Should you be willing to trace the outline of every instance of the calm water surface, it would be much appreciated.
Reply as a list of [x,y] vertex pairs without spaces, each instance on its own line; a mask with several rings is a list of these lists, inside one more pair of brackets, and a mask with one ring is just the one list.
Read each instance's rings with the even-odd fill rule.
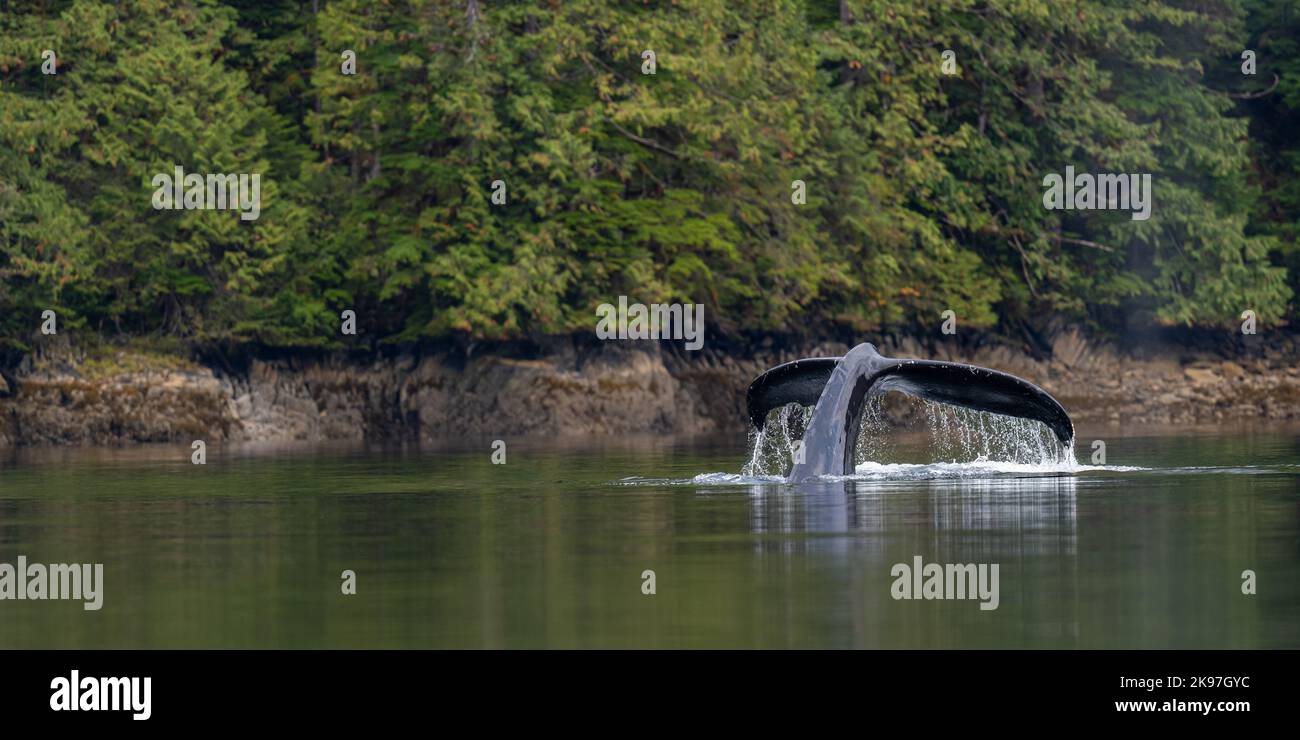
[[[1068,473],[958,466],[876,470],[860,479],[793,487],[733,476],[748,457],[744,438],[624,438],[569,442],[509,440],[507,465],[490,464],[491,440],[402,448],[209,449],[207,466],[190,465],[188,447],[7,452],[0,456],[0,562],[101,562],[105,566],[104,608],[88,613],[76,601],[0,601],[0,647],[170,648],[175,647],[618,647],[657,648],[1300,647],[1300,433],[1279,430],[1173,431],[1125,436],[1106,428],[1109,469]],[[982,612],[977,601],[902,601],[891,598],[891,567],[919,555],[927,562],[1000,564],[1000,605]],[[1241,594],[1242,570],[1257,573],[1257,595]],[[342,595],[340,573],[357,573],[357,595]],[[643,595],[641,573],[655,570],[657,594]]]

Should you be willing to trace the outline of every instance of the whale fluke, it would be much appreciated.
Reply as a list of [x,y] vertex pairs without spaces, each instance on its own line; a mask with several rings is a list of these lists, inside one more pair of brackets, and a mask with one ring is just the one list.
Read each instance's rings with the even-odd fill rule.
[[1012,375],[983,367],[947,362],[885,358],[870,344],[860,344],[843,357],[800,359],[772,368],[752,381],[746,397],[751,421],[761,430],[770,411],[790,403],[816,407],[804,436],[804,462],[795,464],[790,476],[792,482],[822,475],[847,475],[854,470],[853,453],[867,396],[892,390],[930,400],[972,409],[1037,420],[1047,425],[1062,444],[1069,446],[1075,436],[1072,423],[1062,406],[1041,388]]
[[825,386],[841,357],[827,357],[796,360],[775,367],[758,376],[750,385],[747,394],[747,406],[751,422],[758,428],[762,428],[770,411],[792,403],[807,406],[815,406]]

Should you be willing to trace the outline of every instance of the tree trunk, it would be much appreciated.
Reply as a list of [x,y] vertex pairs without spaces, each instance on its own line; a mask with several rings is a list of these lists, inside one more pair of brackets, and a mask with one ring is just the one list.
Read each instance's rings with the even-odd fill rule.
[[470,45],[467,60],[473,60],[475,56],[479,39],[477,24],[481,17],[478,0],[467,0],[466,7],[466,24]]

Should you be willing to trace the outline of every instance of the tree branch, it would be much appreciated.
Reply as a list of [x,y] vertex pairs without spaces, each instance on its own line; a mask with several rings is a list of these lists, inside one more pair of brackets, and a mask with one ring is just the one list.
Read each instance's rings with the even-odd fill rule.
[[1068,237],[1052,233],[1047,233],[1048,237],[1062,242],[1084,246],[1110,252],[1115,252],[1114,248],[1110,246],[1087,240]]
[[1269,87],[1261,91],[1250,93],[1225,93],[1229,98],[1249,100],[1263,97],[1271,93],[1280,84],[1280,78],[1278,74],[1274,73],[1272,82]]

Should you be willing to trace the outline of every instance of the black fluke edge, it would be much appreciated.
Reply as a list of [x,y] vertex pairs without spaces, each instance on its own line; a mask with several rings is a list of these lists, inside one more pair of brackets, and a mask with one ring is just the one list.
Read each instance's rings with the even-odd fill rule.
[[848,475],[854,468],[852,457],[867,396],[892,390],[930,400],[972,409],[1036,420],[1047,425],[1063,445],[1070,445],[1074,436],[1073,424],[1061,404],[1036,385],[1007,373],[972,365],[925,360],[901,360],[881,356],[871,344],[860,344],[843,357],[801,359],[774,367],[756,378],[747,391],[748,414],[752,423],[761,430],[770,411],[792,403],[816,407],[804,436],[804,462],[796,463],[789,476],[793,482],[823,475]]

